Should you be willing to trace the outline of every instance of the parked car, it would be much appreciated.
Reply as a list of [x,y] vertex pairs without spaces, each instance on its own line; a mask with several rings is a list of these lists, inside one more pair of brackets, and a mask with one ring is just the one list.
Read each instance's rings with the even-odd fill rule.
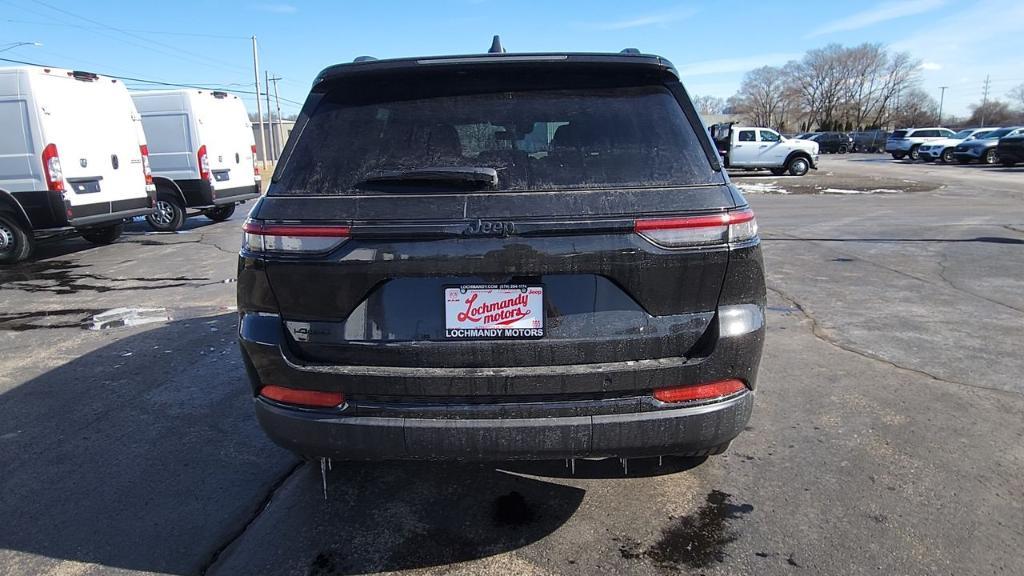
[[885,151],[891,154],[893,159],[900,160],[906,157],[914,161],[919,160],[919,147],[925,143],[944,138],[949,138],[954,135],[954,131],[944,128],[935,127],[931,128],[902,129],[894,131],[887,140],[885,146]]
[[121,235],[125,219],[152,212],[154,199],[145,138],[135,107],[122,81],[87,72],[37,67],[0,68],[0,264],[11,264],[29,258],[37,239],[76,230],[85,239],[96,244],[112,243]]
[[723,451],[748,422],[764,335],[765,282],[755,216],[724,170],[674,67],[662,57],[636,54],[492,54],[360,61],[328,67],[317,76],[267,193],[255,204],[245,225],[238,271],[239,336],[259,422],[273,441],[301,455],[312,458],[493,460],[712,454]]
[[132,97],[140,113],[149,144],[150,157],[157,191],[156,208],[146,219],[151,227],[159,231],[172,231],[180,228],[187,217],[202,214],[215,221],[229,219],[238,204],[259,196],[261,179],[256,159],[255,141],[244,103],[236,96],[219,91],[187,89],[177,90],[134,92]]
[[1024,133],[1019,131],[1014,135],[1009,135],[1002,138],[998,141],[997,148],[997,154],[1000,162],[1005,166],[1010,167],[1014,166],[1018,163],[1024,162]]
[[853,140],[847,133],[837,132],[825,132],[813,136],[809,139],[818,142],[820,153],[832,153],[845,154],[853,148]]
[[1016,136],[1024,132],[1024,127],[1004,127],[993,130],[981,137],[958,144],[954,149],[954,157],[960,164],[967,164],[975,161],[986,164],[997,164],[1000,160],[997,147],[1000,138],[1008,136]]
[[958,132],[949,138],[937,140],[921,145],[918,150],[920,159],[929,162],[939,160],[945,163],[952,163],[955,159],[954,154],[954,150],[957,145],[963,142],[983,137],[995,129],[993,128],[975,128],[962,130]]
[[852,151],[874,153],[882,151],[884,149],[889,133],[883,130],[870,130],[861,132],[856,132],[852,133],[853,143]]
[[803,176],[811,169],[817,169],[819,146],[816,142],[783,138],[778,132],[767,128],[740,126],[730,123],[713,125],[708,129],[727,168],[770,169],[774,175],[788,174],[795,176]]
[[820,133],[818,132],[803,132],[805,133],[800,133],[794,136],[794,140],[795,139],[807,140]]

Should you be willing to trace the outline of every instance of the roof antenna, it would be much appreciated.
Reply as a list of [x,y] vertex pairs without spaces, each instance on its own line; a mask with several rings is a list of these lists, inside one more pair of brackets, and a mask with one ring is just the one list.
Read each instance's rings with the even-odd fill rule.
[[488,51],[488,53],[505,53],[506,51],[503,47],[499,35],[494,35],[491,46]]

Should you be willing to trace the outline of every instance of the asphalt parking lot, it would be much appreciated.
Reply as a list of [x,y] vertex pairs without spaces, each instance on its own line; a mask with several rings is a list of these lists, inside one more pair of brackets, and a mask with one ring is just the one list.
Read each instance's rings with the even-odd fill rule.
[[116,244],[97,248],[78,238],[42,246],[33,261],[0,272],[0,574],[356,574],[407,571],[429,574],[1023,574],[1024,565],[1024,353],[1024,168],[906,164],[881,155],[823,156],[821,169],[802,179],[744,172],[734,175],[759,216],[769,279],[769,331],[752,422],[726,455],[703,460],[631,460],[627,476],[617,461],[579,462],[573,475],[562,462],[499,465],[333,464],[324,502],[319,466],[303,463],[265,439],[256,423],[235,342],[234,275],[243,209],[224,224],[193,218],[181,234],[154,234],[137,224]]

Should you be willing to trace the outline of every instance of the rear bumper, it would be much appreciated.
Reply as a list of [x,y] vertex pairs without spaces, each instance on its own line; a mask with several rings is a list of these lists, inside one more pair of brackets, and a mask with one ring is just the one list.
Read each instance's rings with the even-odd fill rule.
[[259,398],[255,400],[257,419],[270,438],[284,448],[310,456],[355,460],[410,459],[451,460],[488,460],[553,459],[583,457],[636,457],[697,452],[729,442],[744,429],[752,411],[754,392],[744,392],[732,398],[706,405],[649,412],[560,417],[463,419],[445,418],[400,418],[327,414],[284,407]]
[[126,219],[148,214],[152,212],[155,199],[155,191],[147,191],[147,196],[138,198],[70,207],[71,216],[68,220],[69,225],[77,228],[113,224]]
[[[634,457],[696,452],[729,442],[743,430],[751,414],[753,391],[702,404],[681,407],[656,401],[651,395],[652,389],[738,378],[754,389],[764,336],[763,308],[755,304],[720,308],[714,328],[714,342],[705,355],[584,365],[493,368],[413,368],[374,366],[359,367],[304,365],[289,353],[280,319],[270,314],[243,314],[239,330],[241,347],[253,390],[258,421],[271,439],[284,448],[309,456],[359,460],[418,459],[488,460],[588,457]],[[296,388],[345,391],[349,401],[338,409],[310,410],[274,403],[256,395],[264,383]],[[387,397],[374,394],[375,389],[402,390]]]
[[175,184],[180,188],[188,208],[203,208],[240,203],[260,196],[260,184],[255,182],[249,185],[242,185],[229,188],[215,189],[208,180],[194,179],[190,180],[175,180]]

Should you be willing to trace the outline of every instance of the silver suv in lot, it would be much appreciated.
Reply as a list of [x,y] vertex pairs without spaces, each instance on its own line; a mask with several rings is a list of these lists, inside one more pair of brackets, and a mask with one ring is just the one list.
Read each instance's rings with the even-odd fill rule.
[[930,128],[916,128],[896,130],[891,134],[886,142],[885,151],[891,154],[894,159],[899,160],[909,157],[910,160],[917,161],[919,157],[919,149],[922,144],[940,139],[950,138],[955,134],[951,129],[936,127]]

